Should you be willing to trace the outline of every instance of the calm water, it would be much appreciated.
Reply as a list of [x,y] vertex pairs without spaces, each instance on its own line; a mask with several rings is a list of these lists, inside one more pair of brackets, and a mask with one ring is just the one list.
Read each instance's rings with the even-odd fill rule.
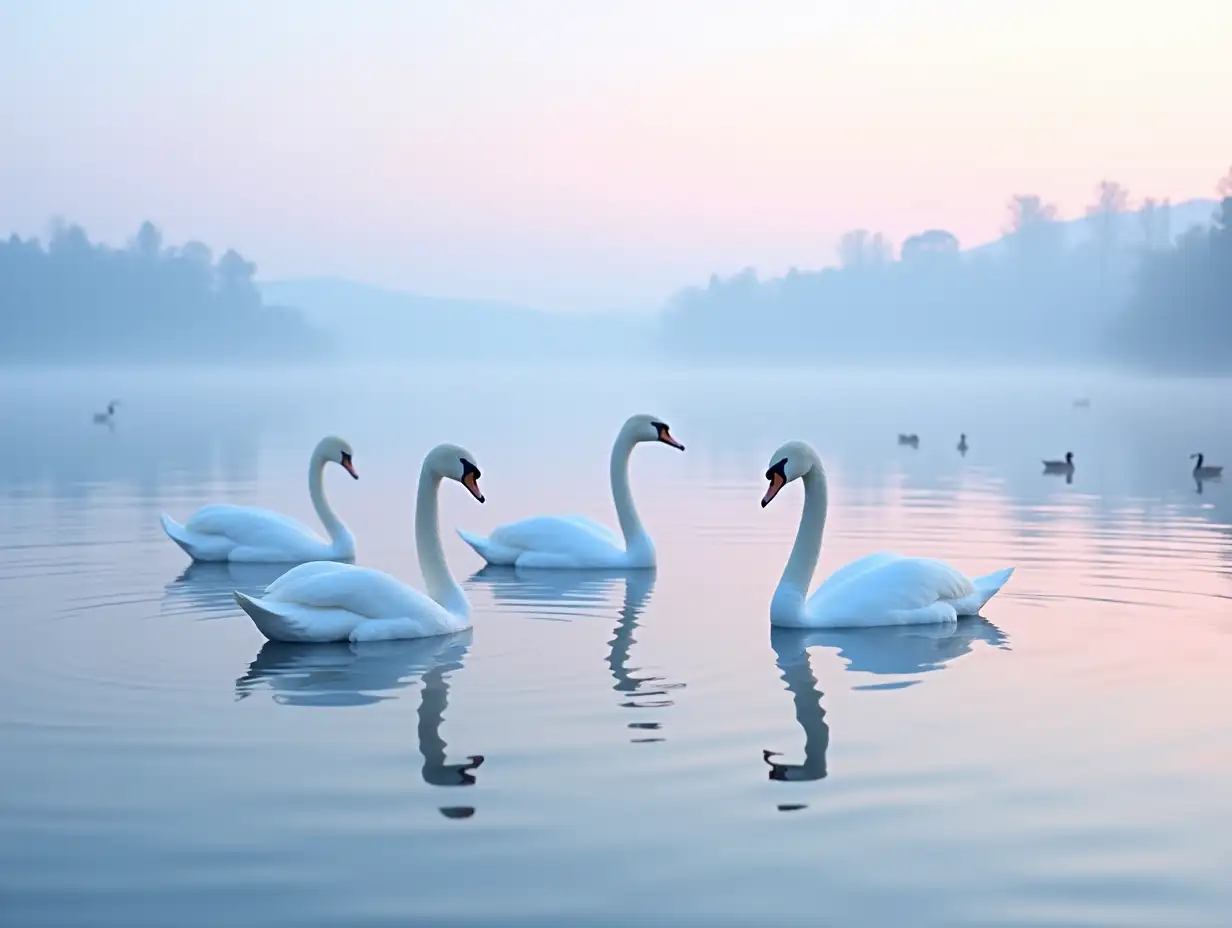
[[[454,368],[398,374],[358,370],[243,377],[225,374],[14,376],[0,382],[0,923],[17,926],[357,926],[501,924],[1145,925],[1226,925],[1232,906],[1232,682],[1232,487],[1192,482],[1189,453],[1232,464],[1232,390],[1220,383],[1131,382],[1070,377],[809,376],[767,372],[515,372]],[[423,452],[440,440],[466,444],[483,470],[484,507],[450,484],[441,503],[446,550],[474,605],[474,630],[458,638],[352,647],[268,645],[233,603],[231,589],[260,590],[281,568],[195,567],[160,533],[160,511],[182,518],[210,500],[260,504],[312,521],[305,480],[307,453],[326,431],[353,442],[360,482],[331,468],[326,491],[359,540],[359,560],[419,583],[411,527],[414,481]],[[818,578],[860,554],[886,548],[944,558],[973,574],[1015,564],[1019,571],[979,618],[950,629],[770,634],[767,607],[799,518],[799,485],[760,510],[768,454],[788,438],[807,438],[822,452],[832,481],[830,518]],[[643,445],[633,456],[634,493],[660,553],[656,576],[491,573],[453,533],[539,512],[583,512],[615,524],[605,478],[609,445],[624,416],[638,410],[666,417],[688,452]],[[1079,464],[1073,482],[1042,475],[1039,460],[1072,450]],[[125,399],[113,430],[90,421],[112,395]],[[919,451],[895,446],[898,430],[921,434]],[[953,449],[962,430],[972,446],[965,459]]]

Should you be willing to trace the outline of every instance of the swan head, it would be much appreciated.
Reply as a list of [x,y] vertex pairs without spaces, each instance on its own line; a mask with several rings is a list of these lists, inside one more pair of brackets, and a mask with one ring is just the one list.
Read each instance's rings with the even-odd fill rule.
[[1065,459],[1067,465],[1073,465],[1073,451],[1067,451]]
[[649,442],[661,442],[684,452],[685,447],[671,435],[669,425],[660,417],[647,414],[637,414],[629,418],[622,429],[622,433],[634,443]]
[[476,500],[483,504],[485,498],[479,487],[478,480],[482,474],[475,461],[475,456],[464,448],[451,444],[442,444],[433,449],[426,458],[424,468],[441,478],[454,480],[462,484]]
[[353,451],[348,442],[341,438],[334,436],[327,436],[319,442],[314,453],[314,458],[319,461],[336,463],[343,467],[354,479],[358,479],[358,475],[353,464]]
[[784,486],[793,481],[802,478],[812,470],[821,466],[819,457],[814,449],[806,442],[798,441],[790,441],[781,446],[771,457],[765,476],[770,483],[761,503],[763,508],[770,503]]

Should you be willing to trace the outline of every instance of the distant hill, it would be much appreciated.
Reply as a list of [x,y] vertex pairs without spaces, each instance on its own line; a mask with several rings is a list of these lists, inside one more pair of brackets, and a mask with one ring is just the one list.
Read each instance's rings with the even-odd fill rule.
[[655,342],[655,316],[621,313],[550,313],[510,304],[468,299],[436,297],[376,287],[340,278],[314,277],[262,282],[258,286],[267,301],[300,309],[306,319],[328,333],[343,355],[390,359],[415,357],[434,358],[552,359],[557,360],[612,358],[649,352]]
[[[1198,199],[1170,205],[1168,220],[1168,235],[1170,242],[1174,242],[1195,226],[1210,227],[1219,204],[1214,200]],[[1097,220],[1085,216],[1074,219],[1058,219],[1055,225],[1061,229],[1062,242],[1066,248],[1077,248],[1089,242],[1094,238]],[[1121,215],[1120,241],[1122,245],[1132,247],[1143,243],[1143,227],[1139,211],[1130,211]],[[1007,247],[1006,236],[990,242],[962,250],[964,254],[999,257]]]

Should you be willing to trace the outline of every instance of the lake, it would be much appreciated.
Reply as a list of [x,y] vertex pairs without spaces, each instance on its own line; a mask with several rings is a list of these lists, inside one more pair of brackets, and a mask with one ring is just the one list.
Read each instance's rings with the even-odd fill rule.
[[[1232,389],[1218,381],[1146,381],[1082,374],[733,371],[593,366],[553,370],[455,366],[270,372],[8,372],[0,380],[0,923],[16,926],[270,926],[543,925],[1226,926],[1232,906],[1232,607],[1232,487],[1192,480],[1190,453],[1232,462]],[[333,431],[353,443],[359,482],[330,467],[325,491],[358,538],[358,561],[419,584],[411,519],[421,457],[442,440],[466,445],[483,471],[484,506],[453,483],[441,488],[444,550],[473,605],[473,630],[451,639],[298,647],[267,643],[233,602],[232,589],[256,593],[285,567],[195,566],[161,533],[160,512],[182,519],[208,501],[274,507],[316,527],[306,488],[307,457],[318,438]],[[950,627],[770,634],[767,609],[800,517],[799,483],[761,509],[769,453],[793,437],[813,443],[830,474],[830,513],[816,582],[849,560],[881,548],[946,559],[972,576],[1013,565],[1018,572],[977,618]],[[616,429],[634,411],[662,415],[688,451],[643,444],[632,455],[633,493],[660,555],[653,575],[489,572],[455,534],[538,513],[584,513],[615,527],[606,464]],[[1073,480],[1042,474],[1041,458],[1076,454]],[[90,420],[114,396],[123,400],[111,427]],[[918,432],[919,450],[896,445],[897,432]]]

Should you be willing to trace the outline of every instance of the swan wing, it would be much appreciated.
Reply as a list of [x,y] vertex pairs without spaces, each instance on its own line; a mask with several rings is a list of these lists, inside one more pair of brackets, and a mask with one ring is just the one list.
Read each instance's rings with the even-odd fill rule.
[[271,594],[277,590],[303,582],[309,578],[329,574],[352,565],[331,561],[309,561],[292,568],[273,580],[265,589],[266,594]]
[[[316,566],[319,562],[308,565],[301,565],[276,580],[265,598],[267,602],[292,604],[320,609],[340,609],[364,619],[397,619],[421,616],[435,616],[446,611],[427,595],[378,570],[341,563],[331,565],[336,569],[324,569]],[[303,567],[315,568],[304,572]]]
[[622,553],[623,545],[620,539],[612,530],[583,516],[540,516],[497,527],[490,536],[491,541],[505,547],[520,551],[583,555],[593,552],[611,553],[613,549]]
[[813,596],[820,595],[823,591],[832,592],[846,582],[867,572],[881,567],[892,561],[904,559],[902,555],[890,552],[877,552],[858,559],[844,566],[825,579]]
[[833,627],[851,627],[885,625],[928,624],[956,620],[957,613],[953,603],[974,594],[975,588],[970,578],[943,562],[932,559],[892,556],[852,572],[839,584],[822,586],[806,603],[806,612],[811,624]]
[[294,519],[280,513],[264,509],[223,504],[216,504],[201,508],[185,523],[184,528],[193,534],[223,536],[240,546],[267,549],[284,548],[291,544],[301,545],[306,541],[327,544],[306,526]]

